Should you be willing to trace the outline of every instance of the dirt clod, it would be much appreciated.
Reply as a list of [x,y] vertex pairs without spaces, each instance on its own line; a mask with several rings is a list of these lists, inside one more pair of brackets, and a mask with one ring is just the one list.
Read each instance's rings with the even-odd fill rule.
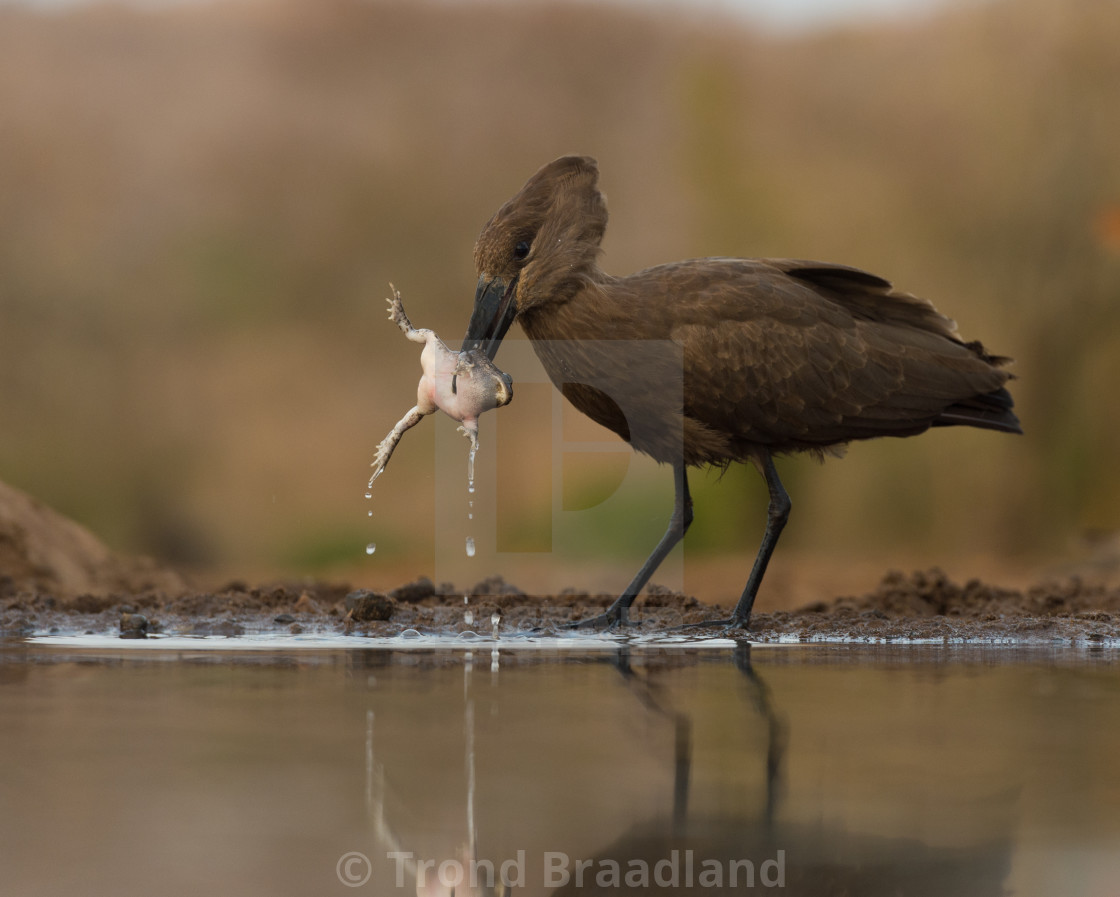
[[468,590],[468,594],[472,597],[522,597],[526,594],[515,585],[508,583],[499,575],[493,575],[481,581]]
[[435,596],[437,591],[431,579],[427,577],[422,577],[414,581],[400,586],[390,591],[389,596],[398,602],[407,603],[416,603]]
[[392,617],[395,605],[394,601],[387,595],[369,590],[357,590],[346,596],[345,603],[349,618],[356,622],[387,621]]

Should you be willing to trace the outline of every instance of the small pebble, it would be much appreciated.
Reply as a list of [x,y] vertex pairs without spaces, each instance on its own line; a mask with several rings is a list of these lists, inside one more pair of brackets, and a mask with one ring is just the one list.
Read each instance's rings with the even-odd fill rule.
[[149,627],[149,621],[145,616],[134,613],[122,613],[120,619],[120,638],[125,639],[140,639],[147,638],[147,634]]

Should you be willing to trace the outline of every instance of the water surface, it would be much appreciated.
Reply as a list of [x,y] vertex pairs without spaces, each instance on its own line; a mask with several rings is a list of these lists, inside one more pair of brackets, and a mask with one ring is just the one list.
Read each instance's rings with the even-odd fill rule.
[[593,651],[514,651],[484,644],[464,649],[229,652],[0,646],[0,879],[4,894],[417,894],[449,893],[457,877],[506,873],[521,894],[732,893],[1113,895],[1120,877],[1120,668],[1110,652],[827,647],[612,648]]

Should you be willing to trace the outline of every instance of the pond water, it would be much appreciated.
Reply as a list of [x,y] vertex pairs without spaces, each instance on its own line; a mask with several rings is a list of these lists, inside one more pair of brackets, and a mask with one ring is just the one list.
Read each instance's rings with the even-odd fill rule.
[[472,648],[229,651],[74,647],[10,643],[0,650],[0,892],[13,895],[400,894],[500,893],[503,872],[514,894],[696,894],[751,893],[895,895],[1113,895],[1120,891],[1120,668],[1114,651],[726,645],[707,649],[614,645],[593,651]]

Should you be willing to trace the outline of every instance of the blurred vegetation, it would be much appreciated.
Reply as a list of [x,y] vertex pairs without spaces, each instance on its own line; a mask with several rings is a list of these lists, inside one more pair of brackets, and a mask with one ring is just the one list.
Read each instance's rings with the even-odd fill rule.
[[[1022,440],[957,429],[852,447],[844,462],[782,462],[796,509],[785,540],[810,550],[924,544],[939,551],[1058,556],[1082,529],[1120,529],[1120,424],[1114,401],[1120,369],[1120,5],[1090,1],[1005,0],[957,8],[920,21],[781,38],[757,35],[728,19],[701,20],[604,6],[294,0],[264,4],[218,3],[148,12],[99,5],[49,13],[0,6],[0,476],[89,525],[116,546],[182,562],[270,569],[327,570],[372,540],[420,570],[433,558],[433,428],[412,432],[377,491],[376,516],[367,519],[363,488],[372,447],[411,403],[420,366],[414,348],[383,320],[388,280],[400,287],[413,320],[453,340],[464,330],[473,293],[472,240],[491,213],[543,162],[573,150],[598,156],[612,215],[603,266],[614,274],[693,255],[795,256],[847,262],[887,276],[957,319],[964,336],[1017,359],[1014,391],[1027,434]],[[764,490],[751,469],[694,477],[698,516],[688,551],[742,550],[762,531]],[[548,525],[551,480],[531,475],[508,508],[525,545],[541,545],[529,529]],[[598,476],[593,461],[565,487],[564,505],[591,504],[621,476],[614,460]],[[627,523],[613,512],[589,535],[587,552],[609,557]],[[634,460],[660,508],[672,502],[668,474]],[[549,463],[546,447],[512,454],[528,467]],[[645,507],[655,539],[665,520]]]

